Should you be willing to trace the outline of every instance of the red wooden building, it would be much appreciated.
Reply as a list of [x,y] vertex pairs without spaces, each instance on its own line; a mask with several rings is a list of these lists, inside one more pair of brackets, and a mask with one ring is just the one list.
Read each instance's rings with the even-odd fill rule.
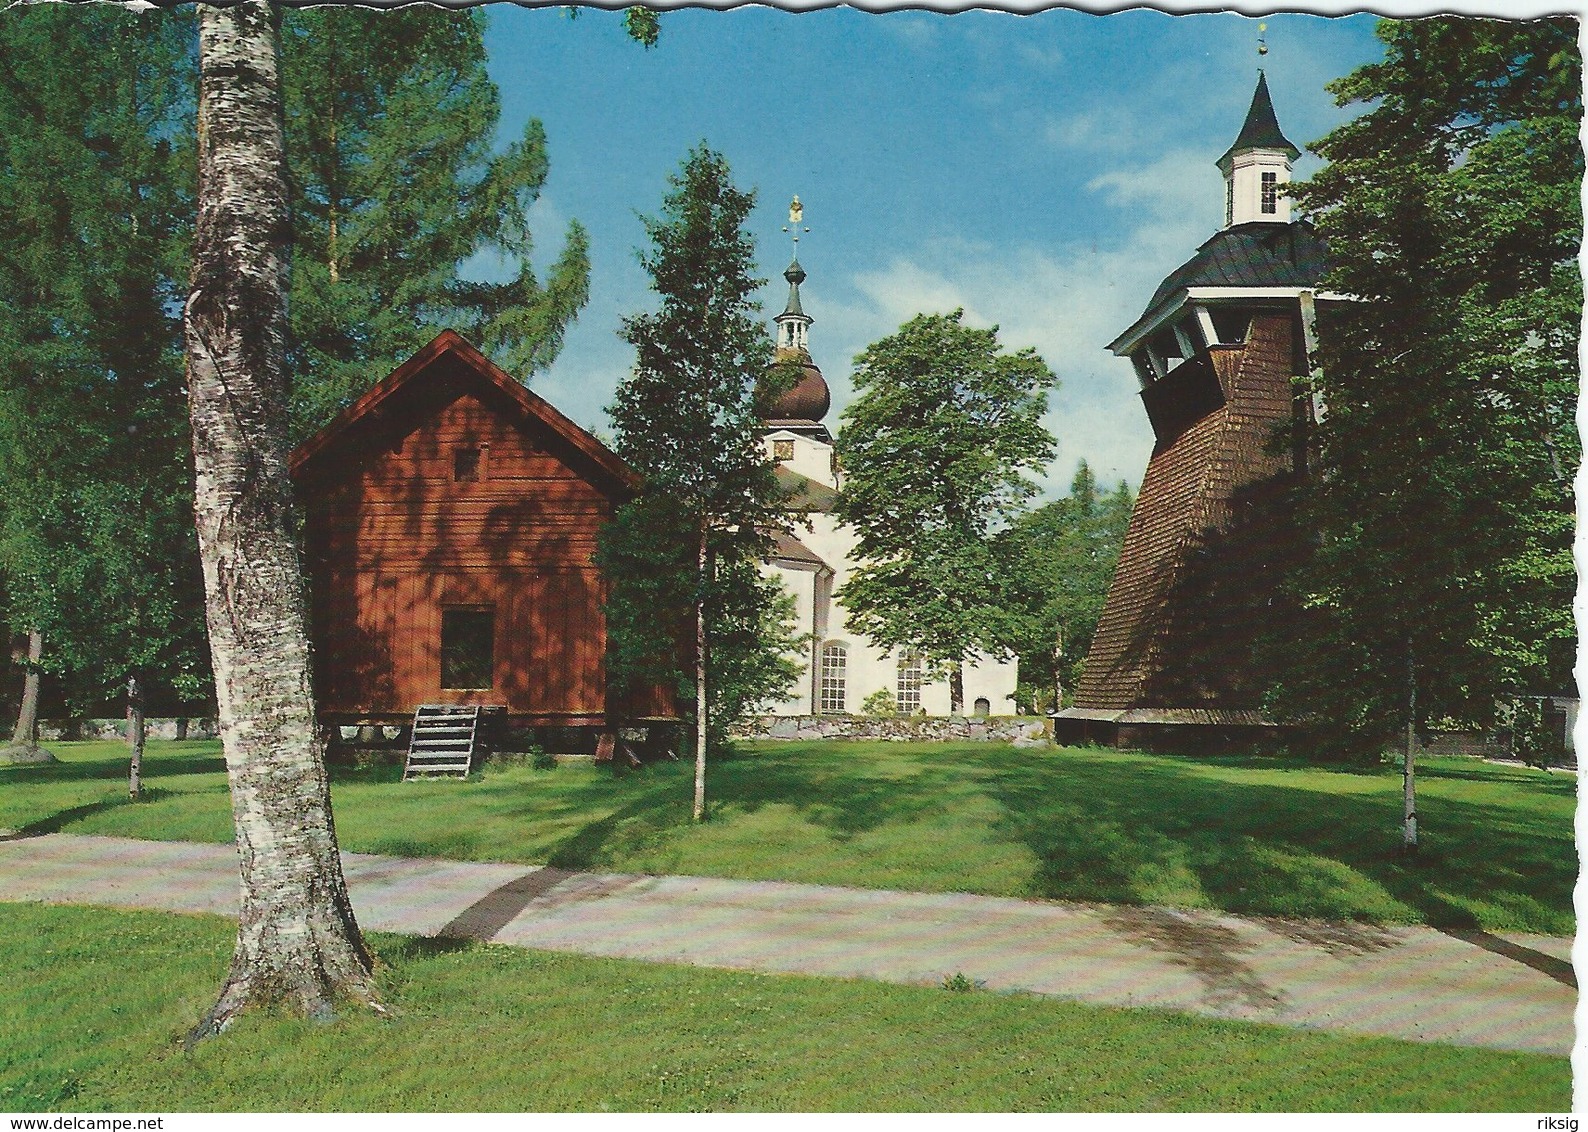
[[477,705],[501,709],[516,726],[604,727],[620,718],[672,714],[659,704],[610,704],[605,675],[604,584],[594,560],[599,529],[636,487],[634,473],[600,442],[493,364],[457,334],[446,330],[291,454],[291,467],[306,518],[306,561],[311,580],[316,679],[322,717],[329,723],[406,723],[420,704]]

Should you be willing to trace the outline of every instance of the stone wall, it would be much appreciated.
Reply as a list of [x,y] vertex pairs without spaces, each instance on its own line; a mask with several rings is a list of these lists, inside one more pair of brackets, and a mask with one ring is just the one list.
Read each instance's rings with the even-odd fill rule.
[[1038,717],[964,717],[920,716],[900,717],[844,715],[840,716],[764,716],[750,720],[734,732],[736,738],[761,740],[844,740],[933,741],[967,740],[1011,743],[1019,747],[1049,746],[1048,720]]
[[[125,738],[127,723],[124,719],[88,719],[40,720],[38,726],[39,742],[59,741],[117,739]],[[177,722],[175,718],[150,718],[145,719],[145,734],[147,739],[171,740],[176,738]],[[215,719],[189,717],[187,739],[214,739],[218,733]]]

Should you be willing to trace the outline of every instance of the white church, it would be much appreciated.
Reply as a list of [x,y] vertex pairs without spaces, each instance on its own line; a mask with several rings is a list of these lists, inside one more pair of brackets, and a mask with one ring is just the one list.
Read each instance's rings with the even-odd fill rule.
[[[808,348],[808,331],[814,320],[803,311],[799,287],[807,278],[796,257],[784,273],[790,289],[785,310],[777,318],[777,362],[799,366],[799,379],[773,406],[764,426],[763,443],[798,518],[792,535],[781,535],[766,568],[778,576],[796,603],[797,633],[808,642],[804,674],[789,699],[770,707],[770,714],[788,716],[861,714],[863,702],[885,692],[900,715],[947,716],[951,711],[948,679],[933,679],[917,654],[880,649],[851,627],[838,593],[859,564],[854,557],[857,536],[831,513],[843,479],[832,437],[823,421],[830,408],[830,391]],[[1017,663],[972,656],[963,669],[964,710],[971,715],[1014,715]]]

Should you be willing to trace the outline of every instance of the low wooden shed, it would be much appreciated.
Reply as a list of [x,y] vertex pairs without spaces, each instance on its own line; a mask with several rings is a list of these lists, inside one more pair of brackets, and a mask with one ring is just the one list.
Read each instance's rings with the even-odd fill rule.
[[500,709],[511,725],[597,728],[635,717],[671,714],[667,705],[610,703],[605,672],[604,582],[594,560],[599,529],[636,488],[636,476],[614,453],[451,331],[444,331],[291,455],[291,468],[305,516],[317,690],[326,723],[404,723],[420,704],[459,704]]

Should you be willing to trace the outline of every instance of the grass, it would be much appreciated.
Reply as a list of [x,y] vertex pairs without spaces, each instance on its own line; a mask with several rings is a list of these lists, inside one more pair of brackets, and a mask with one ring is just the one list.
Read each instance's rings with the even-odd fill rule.
[[[363,852],[554,864],[564,868],[705,875],[918,890],[1219,909],[1236,912],[1571,935],[1576,777],[1451,757],[1419,763],[1419,802],[1424,851],[1412,861],[1399,855],[1400,779],[1394,769],[1331,769],[1260,757],[1192,758],[1085,749],[1016,749],[1002,744],[810,743],[757,744],[711,766],[712,821],[696,827],[689,822],[691,766],[665,763],[621,776],[588,763],[490,767],[469,782],[399,783],[397,767],[334,771],[333,790],[342,847]],[[125,747],[107,743],[54,744],[62,765],[0,769],[0,827],[164,839],[229,841],[231,826],[224,771],[216,743],[150,743],[144,766],[150,800],[134,806],[125,801]]]
[[352,1015],[329,1025],[266,1015],[246,1016],[229,1032],[184,1054],[177,1043],[215,994],[229,958],[234,926],[219,918],[12,903],[0,918],[0,949],[8,958],[0,987],[0,1111],[138,1111],[911,1110],[1248,1111],[1566,1111],[1571,1099],[1569,1059],[1334,1035],[1150,1011],[1085,1007],[1032,996],[730,972],[526,951],[491,945],[373,936],[394,1022]]

